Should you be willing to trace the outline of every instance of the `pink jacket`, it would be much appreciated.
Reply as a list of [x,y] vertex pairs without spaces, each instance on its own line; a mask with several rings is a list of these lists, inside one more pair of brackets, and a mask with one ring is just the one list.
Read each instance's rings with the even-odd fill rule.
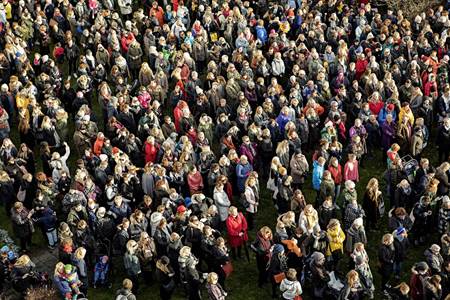
[[[359,165],[358,161],[355,160],[353,163],[352,162],[348,162],[345,164],[344,171],[344,181],[351,180],[355,182],[358,182],[359,180]],[[353,167],[350,165],[353,164]]]

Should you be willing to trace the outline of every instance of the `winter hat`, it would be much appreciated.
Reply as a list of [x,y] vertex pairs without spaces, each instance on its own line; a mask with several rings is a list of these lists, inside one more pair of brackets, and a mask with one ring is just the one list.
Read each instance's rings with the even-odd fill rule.
[[182,213],[186,212],[186,207],[183,205],[179,206],[177,209],[177,213]]
[[393,111],[395,107],[394,104],[391,103],[387,105],[387,109],[390,111]]
[[319,252],[314,252],[311,256],[315,263],[319,263],[321,260],[325,259],[325,257],[323,253]]
[[436,245],[438,244],[433,244],[432,246],[431,244],[430,250],[433,252],[439,252],[441,250],[440,246]]
[[284,251],[284,249],[283,245],[279,244],[275,244],[273,248],[273,254],[283,253]]
[[348,179],[345,183],[345,187],[348,189],[354,189],[355,187],[355,183],[353,181],[349,180]]
[[404,227],[400,226],[401,227],[397,228],[396,233],[396,235],[400,235],[406,232],[406,229]]
[[1,248],[0,249],[0,253],[3,254],[8,253],[10,250],[10,248],[6,245]]
[[420,273],[424,273],[428,271],[429,268],[427,263],[423,261],[421,262],[419,262],[414,265],[414,269],[418,272]]
[[71,273],[73,269],[73,266],[69,264],[65,264],[67,265],[64,265],[64,272],[67,273]]

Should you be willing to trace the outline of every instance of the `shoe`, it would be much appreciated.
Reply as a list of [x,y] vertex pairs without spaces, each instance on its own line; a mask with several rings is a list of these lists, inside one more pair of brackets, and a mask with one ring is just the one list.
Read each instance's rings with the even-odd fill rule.
[[93,287],[95,290],[97,288],[96,284],[94,284]]

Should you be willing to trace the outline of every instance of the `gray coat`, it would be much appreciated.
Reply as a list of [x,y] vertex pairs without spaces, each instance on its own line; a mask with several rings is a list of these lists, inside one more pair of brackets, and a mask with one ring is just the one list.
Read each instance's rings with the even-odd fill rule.
[[133,254],[132,254],[128,251],[127,251],[124,256],[124,266],[126,271],[128,275],[133,276],[134,276],[138,275],[141,271],[141,269],[139,259],[137,255]]
[[215,188],[213,198],[214,198],[214,202],[217,207],[220,218],[220,219],[223,223],[228,217],[228,210],[231,205],[231,203],[225,191],[218,192]]

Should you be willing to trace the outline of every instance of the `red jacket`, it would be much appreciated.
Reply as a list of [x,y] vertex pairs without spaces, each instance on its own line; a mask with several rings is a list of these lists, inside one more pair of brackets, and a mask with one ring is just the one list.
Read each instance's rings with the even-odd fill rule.
[[[234,217],[230,214],[226,221],[226,222],[228,237],[228,244],[233,248],[241,246],[248,240],[248,236],[247,229],[248,229],[246,220],[242,213],[238,213],[238,217]],[[240,232],[244,232],[242,236],[238,236]]]
[[356,79],[359,80],[366,70],[368,64],[368,60],[366,59],[357,59],[355,66],[356,74]]
[[339,185],[342,183],[343,179],[342,172],[342,168],[340,164],[339,163],[337,168],[331,165],[328,168],[328,172],[329,170],[331,174],[335,184],[338,185]]
[[370,101],[369,104],[369,108],[373,114],[378,116],[379,113],[384,106],[384,103],[382,101],[378,101],[377,103]]
[[159,149],[159,146],[156,144],[153,145],[149,143],[146,141],[144,145],[145,157],[145,161],[146,163],[150,162],[155,163]]

